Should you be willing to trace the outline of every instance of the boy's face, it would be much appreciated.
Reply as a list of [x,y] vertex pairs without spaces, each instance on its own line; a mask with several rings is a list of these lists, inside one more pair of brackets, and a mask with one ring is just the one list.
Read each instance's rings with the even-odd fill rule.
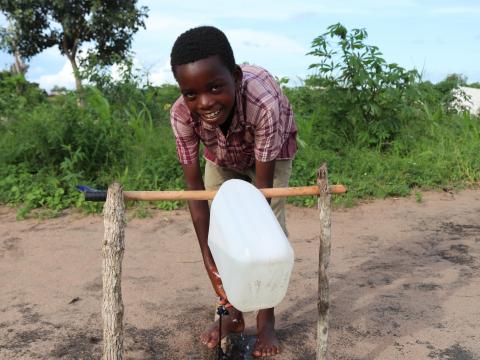
[[223,124],[227,119],[233,108],[235,103],[235,94],[236,86],[240,83],[242,76],[241,68],[237,67],[233,75],[216,55],[190,63],[176,66],[175,71],[176,78],[185,102],[193,116],[197,116],[204,122],[216,126]]

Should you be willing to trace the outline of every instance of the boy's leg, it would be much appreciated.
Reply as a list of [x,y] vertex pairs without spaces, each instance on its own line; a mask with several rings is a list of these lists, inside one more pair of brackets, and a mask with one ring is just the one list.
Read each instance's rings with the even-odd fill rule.
[[[256,357],[261,357],[270,356],[280,353],[279,344],[274,327],[275,323],[274,308],[260,310],[257,315],[257,339],[253,351],[253,355]],[[288,183],[292,172],[292,160],[277,160],[275,164],[275,169],[273,187],[288,187]],[[287,237],[288,235],[285,222],[285,198],[273,198],[271,201],[271,207]],[[254,180],[255,176],[254,171],[253,174],[249,174]]]
[[254,346],[252,354],[256,357],[263,357],[275,355],[280,352],[279,342],[275,330],[275,323],[274,308],[269,308],[258,311],[257,316],[257,339]]
[[[291,175],[292,169],[292,160],[277,160],[275,166],[275,171],[273,187],[288,187],[289,181]],[[282,228],[288,237],[288,232],[286,227],[285,210],[285,198],[273,198],[271,202],[271,207],[277,218]]]
[[215,190],[219,188],[225,181],[232,179],[236,179],[249,180],[247,176],[233,170],[223,167],[219,166],[208,160],[206,160],[205,168],[204,183],[206,190]]
[[[288,187],[288,185],[292,170],[292,160],[291,159],[287,160],[276,160],[275,165],[275,171],[274,176],[273,187]],[[285,198],[272,198],[271,203],[271,207],[279,223],[287,236],[288,236],[288,232],[286,227],[285,212]],[[255,180],[255,172],[252,168],[247,174]]]

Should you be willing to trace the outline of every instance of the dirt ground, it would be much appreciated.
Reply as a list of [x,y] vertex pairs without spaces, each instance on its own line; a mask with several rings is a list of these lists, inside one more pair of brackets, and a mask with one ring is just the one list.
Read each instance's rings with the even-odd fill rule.
[[[424,193],[420,204],[415,198],[382,200],[364,204],[352,209],[334,211],[332,222],[332,254],[329,272],[331,296],[329,350],[331,359],[480,359],[480,190],[467,190],[459,193],[435,192]],[[0,359],[98,359],[101,355],[101,244],[103,237],[103,220],[101,216],[88,216],[72,213],[50,220],[16,220],[13,209],[0,207]],[[125,354],[127,359],[204,359],[207,355],[198,339],[200,332],[213,318],[214,298],[204,270],[188,212],[181,210],[173,212],[154,212],[151,218],[129,220],[126,232],[126,246],[122,281],[125,310]],[[289,290],[285,299],[276,310],[279,338],[284,351],[274,359],[315,359],[318,240],[318,215],[316,210],[288,207],[287,222],[296,259]],[[246,335],[254,335],[254,315],[248,314]]]

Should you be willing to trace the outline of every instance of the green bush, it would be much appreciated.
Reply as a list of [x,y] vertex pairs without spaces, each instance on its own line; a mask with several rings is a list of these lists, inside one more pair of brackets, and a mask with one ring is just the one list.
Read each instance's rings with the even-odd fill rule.
[[[312,43],[313,50],[308,54],[319,57],[319,62],[312,64],[309,68],[317,70],[317,74],[312,76],[307,80],[307,85],[317,88],[322,94],[320,101],[323,106],[319,107],[319,127],[324,128],[328,127],[334,129],[337,139],[334,143],[343,146],[350,144],[358,144],[362,146],[379,146],[384,147],[390,144],[402,127],[406,126],[411,120],[410,107],[417,94],[415,85],[420,76],[415,70],[407,71],[395,63],[387,63],[382,57],[378,47],[366,44],[367,32],[363,29],[353,29],[350,33],[342,24],[336,24],[329,27],[327,32],[314,39]],[[330,136],[326,142],[333,143]],[[331,43],[332,38],[336,43]]]
[[[106,97],[96,88],[91,87],[86,89],[86,104],[84,108],[78,107],[75,96],[71,94],[56,97],[50,101],[39,104],[30,111],[16,111],[14,119],[6,123],[0,137],[0,162],[2,166],[0,183],[1,203],[24,204],[22,212],[38,207],[58,211],[69,206],[82,206],[90,210],[99,209],[79,200],[80,194],[75,188],[78,184],[86,184],[99,188],[105,188],[115,179],[122,181],[126,188],[151,190],[182,187],[180,168],[176,164],[176,154],[174,150],[174,140],[169,124],[165,119],[168,118],[169,106],[163,106],[158,112],[164,119],[155,124],[148,107],[142,102],[132,103],[121,111],[119,104],[110,104]],[[158,207],[171,208],[171,203],[158,203]],[[158,88],[157,95],[161,96],[163,88]],[[171,88],[167,88],[167,93],[171,95]],[[171,96],[165,101],[171,101]],[[149,106],[154,106],[152,101]]]
[[8,71],[0,71],[0,114],[4,118],[16,110],[24,109],[23,110],[29,109],[46,100],[47,96],[46,92],[39,89],[38,84],[27,82],[23,75],[13,75]]

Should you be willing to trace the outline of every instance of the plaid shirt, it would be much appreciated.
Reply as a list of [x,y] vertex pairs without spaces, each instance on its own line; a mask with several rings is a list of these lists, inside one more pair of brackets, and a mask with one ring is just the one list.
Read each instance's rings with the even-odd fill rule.
[[219,127],[207,124],[191,116],[182,96],[178,98],[171,108],[171,124],[176,140],[177,154],[181,164],[193,164],[198,157],[200,140],[205,146],[204,151],[205,158],[220,166],[238,170],[244,170],[254,165],[255,159],[262,162],[266,162],[277,159],[292,159],[297,151],[296,136],[297,130],[291,106],[273,77],[265,70],[256,66],[242,65],[243,77],[242,84],[236,92],[236,103],[232,121],[226,137]]

